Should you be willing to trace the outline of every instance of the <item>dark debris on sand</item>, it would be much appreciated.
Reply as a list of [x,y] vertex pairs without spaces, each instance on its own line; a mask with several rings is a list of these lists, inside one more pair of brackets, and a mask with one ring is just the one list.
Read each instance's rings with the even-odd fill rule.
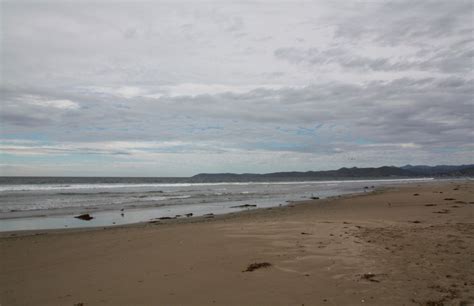
[[257,207],[257,205],[251,204],[243,204],[245,205],[231,206],[231,208],[244,208]]
[[248,266],[246,270],[242,271],[245,272],[251,272],[258,269],[263,268],[267,268],[272,266],[273,265],[267,262],[262,262],[260,263],[253,263]]
[[165,220],[176,219],[176,217],[161,217],[157,219],[161,220]]
[[441,209],[443,210],[433,212],[433,213],[442,214],[446,214],[450,212],[450,210],[446,209]]
[[89,214],[82,214],[78,216],[75,216],[75,218],[86,221],[89,221],[93,219],[93,217]]
[[371,282],[380,282],[379,280],[375,279],[376,275],[377,274],[370,273],[366,273],[361,275],[361,279],[367,280]]

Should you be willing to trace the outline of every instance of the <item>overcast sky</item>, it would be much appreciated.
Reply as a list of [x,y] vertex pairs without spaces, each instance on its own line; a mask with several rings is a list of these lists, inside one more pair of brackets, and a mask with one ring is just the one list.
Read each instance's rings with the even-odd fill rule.
[[310,2],[240,1],[5,1],[1,1],[1,44],[0,175],[187,176],[202,172],[257,172],[324,170],[342,167],[418,164],[451,164],[474,163],[473,1],[314,1]]

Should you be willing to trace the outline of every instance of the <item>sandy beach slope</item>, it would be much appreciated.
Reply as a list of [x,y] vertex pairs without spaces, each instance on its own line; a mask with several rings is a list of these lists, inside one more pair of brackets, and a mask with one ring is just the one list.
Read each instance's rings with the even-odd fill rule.
[[[474,182],[453,181],[390,187],[368,194],[325,200],[317,200],[289,206],[184,222],[168,221],[115,228],[5,235],[0,240],[0,305],[9,305],[471,305],[474,301]],[[267,263],[271,265],[251,271],[243,272],[252,263]]]

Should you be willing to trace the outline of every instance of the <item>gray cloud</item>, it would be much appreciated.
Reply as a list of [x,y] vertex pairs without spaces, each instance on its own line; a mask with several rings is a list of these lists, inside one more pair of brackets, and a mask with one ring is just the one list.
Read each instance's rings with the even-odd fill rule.
[[[41,122],[44,130],[61,128],[72,130],[78,128],[72,136],[84,140],[90,137],[89,130],[101,131],[93,138],[105,140],[110,138],[128,140],[138,137],[153,140],[159,135],[165,139],[191,139],[187,126],[202,126],[199,137],[213,139],[219,136],[228,141],[232,140],[227,133],[237,132],[235,142],[237,146],[241,139],[238,135],[243,130],[260,138],[265,137],[266,130],[261,127],[284,125],[296,126],[331,125],[345,126],[354,133],[377,142],[413,142],[422,144],[437,143],[463,143],[470,134],[473,118],[472,108],[473,82],[451,77],[442,79],[399,79],[389,82],[372,82],[362,85],[335,83],[308,86],[300,88],[258,89],[242,93],[225,93],[206,95],[151,98],[140,96],[130,99],[102,95],[97,102],[95,95],[62,94],[44,98],[46,100],[59,99],[75,101],[80,105],[80,111],[55,107],[41,108],[21,99],[21,97],[38,94],[36,92],[16,93],[19,97],[11,97],[15,104],[6,104],[6,114],[23,116],[24,121],[4,121],[12,129],[19,125],[27,129],[25,122],[47,117],[48,121]],[[454,131],[460,131],[459,137],[448,134]],[[116,131],[125,126],[130,130]],[[276,135],[269,134],[269,140]],[[47,134],[57,134],[51,130]],[[443,133],[447,134],[444,140]]]
[[336,25],[336,35],[355,40],[367,38],[389,45],[412,44],[425,45],[431,39],[456,38],[456,35],[467,31],[472,33],[472,29],[470,23],[472,16],[473,5],[472,1],[459,0],[451,3],[443,1],[423,1],[415,3],[408,1],[383,1],[376,3],[368,3],[365,5],[358,5],[357,7],[361,13],[344,18],[344,21]]
[[301,49],[292,47],[286,48],[279,48],[274,51],[274,55],[279,59],[285,60],[293,64],[310,65],[328,65],[333,64],[341,67],[345,69],[354,69],[362,71],[418,71],[449,73],[470,73],[473,68],[465,63],[471,63],[474,59],[474,45],[471,41],[467,49],[456,50],[451,46],[440,50],[430,56],[425,56],[426,52],[418,51],[425,55],[421,57],[407,57],[396,59],[387,56],[378,58],[374,57],[361,56],[348,49],[340,48],[333,48],[321,51],[315,48]]
[[295,47],[282,47],[275,50],[274,54],[277,58],[282,59],[294,64],[311,65],[326,65],[333,64],[345,69],[355,69],[363,71],[419,71],[435,73],[472,73],[472,66],[474,46],[472,20],[473,5],[472,1],[458,1],[450,3],[439,1],[426,1],[414,3],[407,1],[386,2],[360,4],[356,7],[362,13],[356,14],[350,14],[336,21],[329,21],[335,33],[333,42],[325,47],[315,46],[309,48]]
[[[440,2],[426,1],[415,4],[409,1],[367,3],[317,2],[300,6],[282,3],[273,5],[241,3],[200,5],[196,3],[150,3],[111,5],[105,2],[80,2],[66,4],[54,1],[30,2],[3,1],[2,6],[4,23],[2,53],[2,68],[0,150],[9,156],[19,156],[32,165],[38,162],[32,156],[78,155],[110,157],[109,164],[125,166],[123,157],[149,167],[159,159],[170,175],[177,166],[181,174],[191,174],[195,171],[256,169],[262,171],[327,168],[351,165],[352,161],[361,166],[397,163],[447,163],[472,162],[474,76],[472,70],[474,44],[470,1]],[[188,165],[190,170],[181,169],[184,157],[203,167]]]

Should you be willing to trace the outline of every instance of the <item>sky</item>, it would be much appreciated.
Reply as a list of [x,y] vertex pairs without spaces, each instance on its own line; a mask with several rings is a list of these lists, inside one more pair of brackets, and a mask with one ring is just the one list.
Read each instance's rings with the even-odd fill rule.
[[376,167],[384,165],[427,164],[474,164],[474,71],[474,1],[214,1],[46,1],[0,0],[0,175],[63,176],[188,176],[203,172],[266,173],[280,171],[328,170],[343,167]]

